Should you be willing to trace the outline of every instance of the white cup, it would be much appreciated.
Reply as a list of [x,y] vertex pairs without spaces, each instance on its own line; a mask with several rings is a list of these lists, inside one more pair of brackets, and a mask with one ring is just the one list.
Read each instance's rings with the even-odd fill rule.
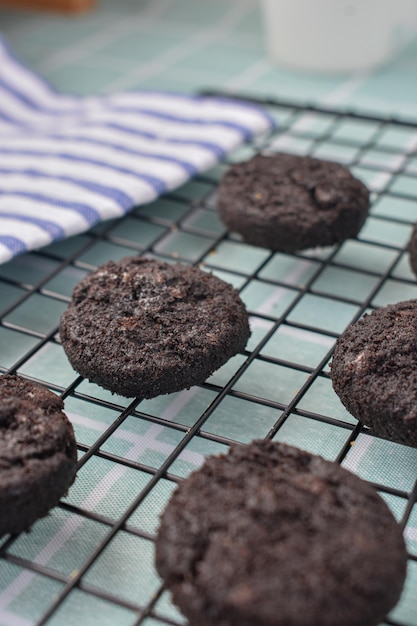
[[288,66],[297,69],[331,73],[343,73],[373,68],[382,64],[394,56],[417,34],[417,0],[261,0],[267,51],[270,58],[275,64]]

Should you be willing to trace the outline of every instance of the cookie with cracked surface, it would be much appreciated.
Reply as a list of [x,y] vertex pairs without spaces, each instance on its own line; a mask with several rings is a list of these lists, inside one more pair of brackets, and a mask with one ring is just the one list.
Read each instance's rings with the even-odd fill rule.
[[313,158],[278,153],[270,156],[258,155],[247,161],[235,164],[227,171],[219,186],[218,203],[219,216],[230,231],[240,233],[247,243],[277,251],[292,252],[318,246],[329,246],[357,236],[367,216],[369,207],[369,192],[363,183],[354,177],[346,167],[336,163]]
[[377,309],[349,326],[336,343],[335,351],[331,364],[331,375],[333,387],[347,410],[376,434],[400,443],[417,447],[417,300],[409,300]]
[[76,444],[72,427],[63,410],[63,402],[59,397],[44,387],[13,375],[2,375],[0,381],[0,536],[9,533],[17,533],[28,529],[37,519],[46,515],[51,508],[58,504],[61,497],[65,494],[75,478],[77,457]]
[[89,380],[123,396],[147,398],[181,390],[203,382],[232,356],[244,349],[250,333],[246,309],[237,292],[233,287],[211,274],[191,266],[164,263],[153,259],[136,257],[127,257],[116,263],[111,261],[84,278],[74,289],[72,302],[61,318],[60,335],[63,347],[74,369]]
[[162,515],[156,542],[156,567],[191,626],[364,626],[376,626],[396,603],[400,595],[406,572],[406,553],[401,530],[385,503],[371,486],[338,465],[293,447],[270,441],[255,441],[247,446],[232,446],[228,454],[207,458],[203,466],[180,483]]

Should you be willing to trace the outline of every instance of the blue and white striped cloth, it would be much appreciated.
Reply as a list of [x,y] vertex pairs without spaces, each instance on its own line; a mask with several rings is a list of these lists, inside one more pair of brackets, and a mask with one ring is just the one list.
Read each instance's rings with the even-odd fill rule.
[[179,186],[196,174],[207,169],[245,141],[272,128],[274,123],[265,111],[251,104],[224,99],[146,91],[128,92],[100,96],[80,97],[58,93],[41,78],[18,61],[0,38],[0,264],[16,255],[84,231],[100,221],[121,216],[137,205],[150,202],[160,195]]

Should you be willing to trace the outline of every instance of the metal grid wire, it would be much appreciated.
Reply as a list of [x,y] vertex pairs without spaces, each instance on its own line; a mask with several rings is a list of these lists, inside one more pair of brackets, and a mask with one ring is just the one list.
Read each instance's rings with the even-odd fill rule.
[[[175,486],[209,454],[225,451],[232,441],[244,443],[256,438],[272,438],[294,444],[344,465],[375,485],[403,526],[409,550],[409,572],[403,598],[385,624],[401,626],[417,625],[417,451],[376,437],[362,429],[344,409],[331,388],[328,364],[337,338],[349,323],[371,308],[417,296],[417,283],[408,266],[407,246],[412,226],[417,219],[417,124],[264,99],[263,103],[279,123],[277,132],[256,144],[248,144],[231,156],[229,162],[246,159],[262,149],[317,156],[343,162],[372,189],[371,213],[357,240],[321,250],[282,255],[248,245],[226,231],[216,216],[216,187],[228,163],[224,163],[149,206],[138,207],[126,217],[100,225],[88,233],[23,256],[0,267],[0,295],[3,308],[0,329],[0,372],[18,374],[43,383],[62,396],[75,429],[79,453],[78,478],[61,504],[27,534],[0,540],[0,624],[122,624],[151,626],[184,623],[153,569],[153,547],[159,516]],[[252,335],[245,352],[235,357],[200,387],[148,401],[129,400],[110,394],[77,376],[66,361],[57,332],[60,315],[67,306],[73,286],[98,264],[130,254],[151,254],[160,258],[198,264],[237,286],[251,316]]]

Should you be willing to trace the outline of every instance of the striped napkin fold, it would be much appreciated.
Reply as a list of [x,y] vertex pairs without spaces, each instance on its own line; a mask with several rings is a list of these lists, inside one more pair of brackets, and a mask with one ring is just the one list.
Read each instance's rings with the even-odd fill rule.
[[58,92],[16,58],[0,38],[0,264],[19,254],[85,231],[100,221],[121,216],[137,205],[148,203],[168,191],[177,188],[198,173],[208,169],[242,143],[272,129],[275,123],[264,110],[249,103],[222,98],[197,96],[151,91],[126,92],[100,96],[79,97]]

